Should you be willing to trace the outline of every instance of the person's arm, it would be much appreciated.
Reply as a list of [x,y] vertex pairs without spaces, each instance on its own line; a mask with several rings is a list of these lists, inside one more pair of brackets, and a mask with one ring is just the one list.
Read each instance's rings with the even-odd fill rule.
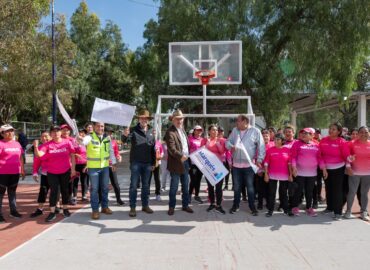
[[111,163],[112,163],[112,169],[113,167],[114,166],[115,166],[117,162],[117,159],[116,159],[113,147],[112,142],[110,142],[110,151],[109,151]]
[[[23,181],[25,179],[25,175],[24,164],[23,156],[24,155],[20,155],[20,165],[21,169],[20,167],[21,171],[20,174]],[[23,150],[22,153],[23,154]]]
[[86,146],[91,142],[92,138],[90,135],[88,135],[84,137],[81,142],[84,146]]
[[76,164],[76,160],[75,155],[74,153],[70,153],[71,165],[71,177],[75,176],[76,174],[75,168]]
[[234,150],[235,148],[235,129],[233,129],[226,142],[225,145],[228,150]]
[[258,130],[257,144],[258,150],[257,164],[255,164],[259,167],[262,167],[262,163],[266,154],[266,150],[265,145],[261,132]]
[[269,172],[268,168],[269,170],[270,155],[270,151],[268,150],[265,156],[265,158],[263,162],[265,170],[264,179],[264,180],[267,184],[269,181]]
[[36,157],[40,158],[44,156],[46,152],[44,151],[46,151],[45,147],[41,147],[39,150],[39,142],[38,140],[34,140],[33,144],[34,148],[34,153]]
[[297,142],[295,143],[294,143],[291,149],[290,153],[290,157],[291,169],[290,171],[293,176],[296,177],[298,172],[297,171],[297,164],[298,148],[300,144],[301,143]]
[[33,170],[33,180],[36,182],[38,182],[38,172],[41,166],[41,162],[40,158],[39,158],[35,156],[34,155]]
[[165,139],[167,146],[168,155],[170,155],[180,160],[181,160],[183,156],[182,152],[177,149],[176,146],[175,140],[174,136],[175,136],[174,132],[169,131],[169,132],[166,133],[165,138]]

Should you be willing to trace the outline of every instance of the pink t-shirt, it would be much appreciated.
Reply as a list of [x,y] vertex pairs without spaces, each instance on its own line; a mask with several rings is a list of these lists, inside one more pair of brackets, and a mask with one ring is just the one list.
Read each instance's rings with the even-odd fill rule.
[[312,141],[308,144],[302,141],[298,140],[294,144],[291,149],[291,161],[292,167],[296,167],[298,172],[298,176],[310,177],[317,176],[317,169],[321,160],[320,150],[318,144]]
[[266,145],[265,143],[265,147],[266,151],[272,147],[275,146],[275,142],[273,141],[269,141]]
[[201,147],[201,143],[203,139],[202,137],[196,138],[192,135],[191,134],[188,138],[189,142],[189,154],[193,153],[194,152],[200,148]]
[[201,146],[205,146],[207,149],[213,153],[222,161],[222,156],[224,155],[225,151],[225,143],[226,139],[222,138],[221,138],[217,140],[217,138],[212,140],[204,138],[201,143]]
[[333,140],[328,136],[323,138],[320,142],[319,147],[320,147],[321,157],[322,161],[320,167],[330,169],[337,169],[344,166],[347,159],[350,154],[347,142],[342,138],[339,137]]
[[351,167],[353,171],[354,175],[370,175],[370,140],[365,143],[364,143],[359,140],[357,140],[349,142],[349,146],[350,154],[355,156],[355,160],[351,163]]
[[41,158],[47,159],[48,165],[48,173],[57,174],[62,174],[66,172],[71,169],[71,165],[70,154],[75,154],[75,149],[70,140],[66,139],[62,139],[62,141],[58,143],[54,142],[55,141],[50,141],[40,146],[40,150],[46,154]]
[[19,142],[13,140],[9,141],[0,140],[0,174],[19,174],[21,171],[21,167],[20,158],[24,151],[19,143]]
[[286,181],[289,179],[289,167],[290,155],[290,151],[291,150],[286,147],[276,148],[278,147],[273,146],[267,150],[265,158],[263,164],[264,162],[264,167],[268,167],[268,173],[271,180],[275,180]]
[[290,141],[285,141],[284,145],[282,146],[285,148],[291,149],[294,144],[297,140],[294,139]]
[[81,157],[77,157],[76,155],[76,164],[85,164],[87,163],[87,159],[86,148],[84,145],[77,145],[79,146],[75,148],[75,153],[79,155]]

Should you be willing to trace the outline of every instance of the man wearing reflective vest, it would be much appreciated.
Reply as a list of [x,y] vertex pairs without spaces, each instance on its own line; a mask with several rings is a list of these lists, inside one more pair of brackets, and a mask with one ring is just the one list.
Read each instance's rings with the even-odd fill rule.
[[113,212],[108,208],[109,176],[109,162],[111,159],[112,166],[112,170],[116,170],[116,160],[111,142],[110,137],[104,134],[104,123],[96,122],[94,125],[94,132],[83,138],[82,143],[86,146],[87,156],[87,170],[90,180],[90,197],[92,212],[92,219],[99,219],[100,216],[99,211],[99,186],[102,192],[101,207],[101,212],[109,215]]

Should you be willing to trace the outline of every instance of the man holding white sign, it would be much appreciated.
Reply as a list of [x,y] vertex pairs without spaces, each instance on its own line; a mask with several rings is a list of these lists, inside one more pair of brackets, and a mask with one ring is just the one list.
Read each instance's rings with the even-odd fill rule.
[[[230,209],[230,213],[232,214],[238,211],[240,202],[241,192],[241,188],[244,183],[247,188],[248,200],[249,207],[253,215],[257,217],[258,213],[254,203],[255,196],[254,185],[254,178],[258,167],[260,167],[265,155],[265,145],[260,130],[250,125],[248,116],[240,114],[237,118],[235,127],[229,137],[226,144],[226,148],[232,150],[233,160],[232,174],[234,190],[234,199],[232,208]],[[258,155],[256,164],[253,163],[253,159],[256,157],[256,153]]]

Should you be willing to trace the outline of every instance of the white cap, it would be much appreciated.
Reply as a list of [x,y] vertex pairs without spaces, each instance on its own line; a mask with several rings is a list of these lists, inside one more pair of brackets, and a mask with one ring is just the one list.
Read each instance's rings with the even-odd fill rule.
[[199,125],[197,125],[192,129],[197,130],[203,130],[203,128]]
[[14,130],[16,129],[9,124],[4,124],[6,125],[2,125],[0,128],[0,132],[4,132],[10,130]]

